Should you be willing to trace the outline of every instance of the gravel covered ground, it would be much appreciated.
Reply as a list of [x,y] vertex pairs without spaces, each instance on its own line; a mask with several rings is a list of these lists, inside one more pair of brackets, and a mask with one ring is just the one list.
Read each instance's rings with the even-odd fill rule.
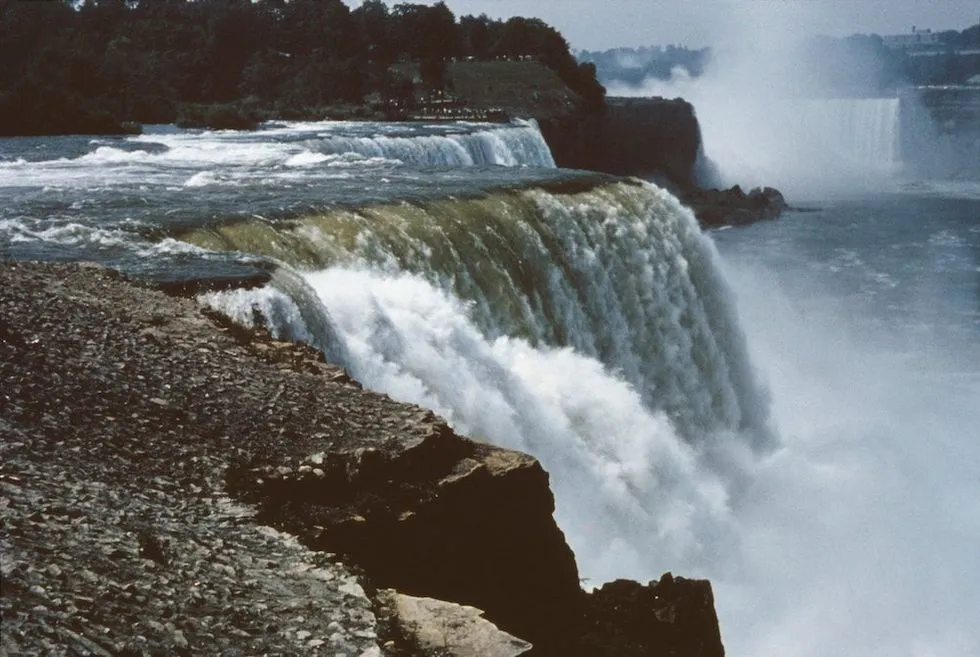
[[195,303],[122,280],[118,275],[92,265],[0,264],[0,563],[3,572],[1,654],[75,655],[288,654],[379,655],[378,621],[357,576],[329,555],[311,552],[289,537],[250,521],[254,511],[232,502],[224,493],[224,472],[230,463],[246,464],[258,456],[297,461],[341,441],[347,444],[411,443],[427,436],[434,420],[430,413],[362,390],[337,368],[323,363],[309,349],[248,335],[202,312]]

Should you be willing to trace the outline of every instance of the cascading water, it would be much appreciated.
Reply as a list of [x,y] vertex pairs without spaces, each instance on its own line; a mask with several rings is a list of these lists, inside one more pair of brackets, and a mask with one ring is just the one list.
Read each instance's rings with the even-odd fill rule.
[[[769,445],[766,401],[753,378],[727,290],[717,271],[714,249],[688,211],[666,192],[646,183],[622,182],[567,195],[537,189],[496,193],[470,200],[388,205],[330,213],[277,226],[251,221],[184,235],[201,246],[245,249],[287,259],[310,270],[303,277],[319,299],[293,295],[294,304],[322,303],[354,375],[370,387],[439,411],[461,432],[537,455],[554,475],[559,519],[588,577],[655,576],[664,562],[697,568],[730,541],[728,511],[744,449]],[[296,337],[310,331],[296,326],[302,312],[282,313],[283,299],[268,291],[211,294],[207,302],[247,324],[258,307],[277,331]]]
[[726,288],[715,267],[713,252],[692,217],[674,198],[654,185],[627,181],[576,194],[556,194],[537,189],[493,193],[480,198],[392,204],[331,212],[278,225],[256,220],[190,232],[182,238],[204,248],[243,250],[313,270],[336,266],[371,268],[390,274],[411,273],[471,304],[470,317],[490,339],[520,335],[536,345],[568,346],[619,371],[653,408],[667,410],[680,430],[690,439],[719,430],[760,430],[766,425],[753,384]]
[[786,56],[773,54],[759,59],[760,70],[746,62],[736,63],[733,71],[710,72],[696,79],[680,72],[669,81],[649,80],[641,88],[612,84],[610,93],[630,97],[683,97],[695,106],[706,155],[718,170],[710,173],[703,166],[696,172],[704,182],[718,186],[775,187],[791,199],[819,198],[875,188],[892,181],[904,170],[903,134],[909,127],[908,97],[860,98],[823,96],[819,87],[807,87],[803,74],[793,70],[782,71],[770,80],[759,72]]
[[396,136],[392,135],[348,136],[322,134],[305,142],[312,151],[326,155],[353,153],[367,157],[383,158],[421,166],[485,166],[489,165],[554,167],[555,163],[549,149],[534,121],[523,121],[502,127],[471,132],[434,135]]
[[897,98],[771,99],[761,102],[751,98],[735,98],[718,105],[706,102],[697,105],[708,155],[718,165],[722,179],[728,184],[740,183],[747,186],[770,185],[797,199],[868,188],[893,179],[902,169],[901,100]]
[[797,111],[799,124],[807,126],[807,130],[797,134],[802,154],[824,151],[840,159],[846,168],[864,167],[887,174],[894,172],[901,162],[900,151],[900,98],[855,98],[805,100],[789,104]]

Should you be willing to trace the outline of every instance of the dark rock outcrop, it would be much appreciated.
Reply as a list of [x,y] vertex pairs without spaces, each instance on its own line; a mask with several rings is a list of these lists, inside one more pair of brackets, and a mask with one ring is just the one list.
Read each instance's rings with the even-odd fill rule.
[[645,98],[607,98],[607,109],[601,127],[602,149],[595,167],[609,173],[647,178],[664,178],[672,184],[684,188],[696,187],[695,166],[701,146],[700,128],[692,105],[683,99]]
[[591,594],[587,629],[583,638],[584,654],[606,654],[627,657],[646,655],[687,655],[703,657],[723,657],[724,651],[714,609],[713,593],[707,581],[676,578],[667,572],[658,582],[652,582],[645,586],[633,581],[619,580],[604,585]]
[[704,155],[700,128],[694,107],[684,99],[646,98],[613,98],[607,98],[607,109],[600,125],[593,159],[588,162],[588,168],[617,175],[634,176],[657,182],[670,190],[692,209],[703,227],[710,228],[728,225],[741,225],[778,217],[787,207],[781,193],[772,188],[754,189],[747,194],[737,185],[727,189],[711,188],[718,182],[709,174],[710,163]]
[[569,648],[571,620],[581,618],[583,599],[574,558],[552,518],[554,508],[546,474],[537,461],[526,455],[481,444],[456,436],[445,424],[432,415],[429,435],[393,442],[351,441],[287,466],[278,461],[229,471],[229,490],[260,507],[259,519],[294,533],[311,547],[345,555],[368,573],[375,584],[412,594],[429,596],[479,607],[499,627],[544,649]]
[[788,207],[783,196],[778,190],[769,187],[753,189],[746,194],[739,185],[726,189],[687,189],[679,192],[680,199],[693,210],[702,226],[710,228],[728,225],[736,226],[745,225],[758,221],[778,218]]
[[[401,651],[372,613],[374,586],[394,586],[409,594],[444,598],[481,607],[503,630],[532,641],[537,655],[658,654],[720,656],[722,652],[708,584],[665,579],[653,588],[620,581],[587,595],[579,586],[574,559],[551,515],[554,506],[546,474],[532,457],[461,438],[430,412],[365,390],[311,348],[272,340],[264,331],[241,329],[201,311],[193,301],[164,294],[92,265],[0,264],[0,546],[3,552],[3,651],[45,655],[60,649],[90,654],[317,654],[326,651],[365,655],[431,653]],[[262,523],[295,532],[305,547]],[[235,504],[229,493],[255,505]]]
[[558,166],[564,168],[602,170],[597,164],[602,140],[601,123],[605,110],[601,98],[590,103],[567,85],[556,72],[535,59],[531,60],[454,62],[449,68],[453,96],[461,101],[468,110],[478,112],[500,112],[511,117],[531,117],[536,120]]

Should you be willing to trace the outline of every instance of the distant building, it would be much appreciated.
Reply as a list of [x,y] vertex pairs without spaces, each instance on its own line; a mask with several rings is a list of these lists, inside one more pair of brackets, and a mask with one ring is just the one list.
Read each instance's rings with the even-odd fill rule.
[[911,33],[896,35],[888,35],[881,37],[885,46],[892,49],[912,51],[933,50],[941,47],[938,34],[929,29],[923,30],[918,30],[913,26]]

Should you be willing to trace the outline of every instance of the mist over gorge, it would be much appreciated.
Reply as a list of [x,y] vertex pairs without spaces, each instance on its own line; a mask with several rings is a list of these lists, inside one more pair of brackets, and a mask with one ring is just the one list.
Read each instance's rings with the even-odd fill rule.
[[[973,44],[980,41],[980,28],[926,34],[936,45],[921,53],[887,45],[879,35],[855,35],[841,39],[816,35],[813,26],[822,24],[819,3],[808,7],[729,3],[734,22],[718,32],[711,48],[689,49],[674,46],[578,53],[581,59],[595,63],[609,96],[682,98],[693,104],[702,134],[704,151],[720,176],[717,185],[775,186],[795,200],[858,192],[902,178],[941,177],[973,169],[980,150],[976,93],[963,83],[980,70],[980,53]],[[942,98],[922,85],[954,85],[956,97]]]
[[719,185],[773,185],[810,212],[790,212],[779,221],[714,233],[748,339],[753,364],[772,392],[772,421],[782,446],[770,457],[754,461],[747,500],[733,509],[738,544],[708,570],[719,592],[719,610],[730,654],[823,657],[827,655],[943,657],[973,655],[980,649],[980,638],[972,629],[971,610],[978,608],[976,563],[968,555],[980,534],[980,523],[973,504],[980,492],[960,463],[979,463],[969,407],[980,392],[976,328],[980,319],[975,299],[980,208],[980,89],[980,25],[968,24],[942,32],[896,30],[891,37],[942,44],[917,50],[889,49],[878,35],[815,39],[831,3],[744,3],[718,3],[732,12],[733,22],[717,29],[710,49],[628,48],[586,53],[610,96],[680,98],[694,105],[705,152],[720,176]]

